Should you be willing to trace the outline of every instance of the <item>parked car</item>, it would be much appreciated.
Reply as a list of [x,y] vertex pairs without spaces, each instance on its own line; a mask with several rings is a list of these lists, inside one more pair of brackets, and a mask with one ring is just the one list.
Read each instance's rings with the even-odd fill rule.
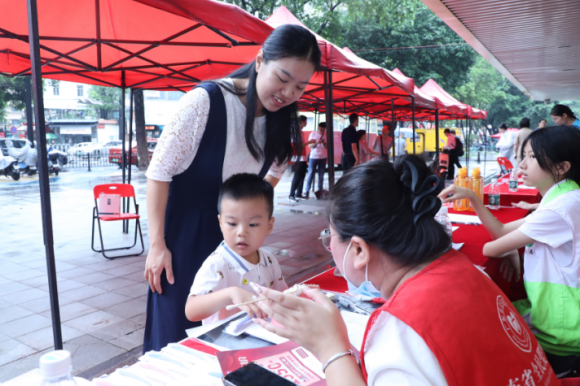
[[95,145],[91,142],[81,142],[83,143],[78,143],[76,144],[67,151],[68,156],[79,156],[86,157],[88,154],[93,152],[93,145]]
[[115,140],[106,142],[102,143],[99,143],[93,144],[93,154],[108,157],[111,149],[112,148],[122,145],[122,141],[118,140]]
[[0,150],[2,151],[2,155],[5,156],[9,156],[8,151],[8,149],[6,143],[8,140],[12,141],[15,148],[19,149],[25,146],[26,142],[26,140],[25,139],[5,138],[0,138]]
[[[122,168],[122,149],[119,147],[114,147],[110,149],[109,156],[109,162],[117,164]],[[137,160],[137,147],[135,143],[131,150],[131,165],[137,165],[138,161]],[[147,141],[147,145],[150,159],[152,157],[154,150],[157,145],[157,141]],[[129,163],[128,153],[126,162]]]

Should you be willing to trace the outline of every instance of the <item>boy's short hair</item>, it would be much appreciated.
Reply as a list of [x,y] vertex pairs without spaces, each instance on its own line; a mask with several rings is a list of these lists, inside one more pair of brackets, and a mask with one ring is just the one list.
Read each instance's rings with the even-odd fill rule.
[[307,121],[307,117],[303,115],[300,115],[299,118],[300,122],[305,122]]
[[256,174],[243,173],[233,175],[223,182],[218,197],[218,213],[221,213],[221,203],[224,198],[235,200],[262,198],[266,201],[269,217],[271,218],[273,214],[273,210],[274,190],[271,184]]
[[321,128],[326,128],[326,122],[321,122],[317,125]]
[[450,134],[451,132],[451,130],[447,128],[444,130],[444,134]]

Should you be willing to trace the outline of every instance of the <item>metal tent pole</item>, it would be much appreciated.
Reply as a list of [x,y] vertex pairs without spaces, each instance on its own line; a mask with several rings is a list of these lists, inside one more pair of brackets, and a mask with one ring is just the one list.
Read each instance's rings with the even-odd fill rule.
[[[133,120],[133,90],[134,89],[130,88],[130,100],[129,123],[129,144],[128,169],[127,174],[128,176],[127,183],[131,185],[131,176],[132,154],[132,138],[133,130],[132,126]],[[127,233],[129,232],[129,221],[125,219],[124,224],[124,232]],[[129,209],[130,201],[128,199],[125,204],[128,213]]]
[[435,145],[436,152],[436,156],[435,161],[436,159],[438,163],[439,161],[439,145],[440,147],[439,140],[439,109],[436,109],[435,112],[435,136],[436,146]]
[[395,136],[396,122],[395,117],[394,102],[394,98],[391,98],[391,132],[393,144],[393,163],[395,160],[396,155]]
[[[123,69],[121,77],[122,87],[121,115],[122,139],[122,183],[125,184],[126,182],[126,168],[127,164],[126,141],[126,128],[125,119],[126,121],[125,112],[125,93],[126,89],[125,76],[125,72]],[[124,197],[122,200],[122,213],[126,213],[126,200]],[[126,222],[122,220],[123,233],[129,233],[126,230]],[[131,147],[131,144],[128,145]]]
[[325,102],[326,125],[327,141],[327,147],[328,159],[327,159],[329,171],[329,191],[334,187],[335,172],[334,167],[334,141],[333,118],[332,84],[332,74],[331,70],[326,70],[324,80]]
[[34,144],[34,135],[33,126],[34,128],[33,119],[32,101],[31,88],[31,77],[25,75],[24,79],[25,83],[25,106],[26,106],[25,110],[27,125],[27,137],[30,142]]
[[415,133],[416,128],[415,127],[415,99],[413,95],[412,98],[412,124],[413,142],[413,154],[416,154],[416,150]]
[[51,208],[50,191],[47,160],[46,134],[44,115],[44,105],[39,40],[37,5],[36,0],[27,0],[27,5],[29,40],[34,103],[34,112],[37,129],[36,134],[38,153],[38,166],[44,241],[47,264],[47,269],[49,289],[49,295],[51,306],[52,322],[55,351],[63,348],[56,272]]

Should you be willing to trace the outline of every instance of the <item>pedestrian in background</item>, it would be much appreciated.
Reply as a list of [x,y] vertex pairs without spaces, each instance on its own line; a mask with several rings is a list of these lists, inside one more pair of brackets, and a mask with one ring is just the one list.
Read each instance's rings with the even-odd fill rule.
[[359,122],[359,118],[357,114],[354,113],[349,116],[350,125],[342,131],[341,137],[343,150],[342,161],[342,167],[345,172],[354,166],[359,164],[358,153],[358,136],[356,132]]
[[454,180],[455,168],[455,164],[460,162],[454,158],[458,158],[455,151],[456,145],[456,138],[454,132],[452,133],[450,129],[445,129],[444,134],[447,138],[446,146],[445,144],[444,149],[449,156],[448,171],[446,179],[449,180]]
[[520,124],[520,130],[515,138],[514,145],[515,156],[517,165],[513,165],[516,169],[522,160],[521,151],[522,145],[527,137],[534,131],[530,129],[530,121],[527,117],[521,118]]
[[405,132],[400,131],[398,136],[395,140],[395,162],[406,154],[406,139],[404,133]]
[[311,148],[309,159],[308,174],[307,182],[305,191],[299,199],[309,199],[309,192],[312,186],[315,171],[318,171],[318,189],[320,192],[323,188],[324,176],[327,158],[326,141],[325,137],[326,123],[321,121],[318,126],[318,130],[311,133],[309,137],[308,147]]
[[379,155],[373,155],[372,159],[384,159],[389,160],[389,152],[393,144],[392,138],[389,136],[390,132],[390,122],[384,122],[384,123],[381,135],[376,137],[373,143],[372,150]]
[[358,145],[359,151],[359,156],[360,164],[363,164],[371,160],[371,156],[374,155],[378,156],[381,154],[373,152],[369,147],[365,138],[366,133],[365,130],[358,130],[357,135],[358,133],[359,139]]
[[580,130],[580,121],[567,105],[556,104],[552,109],[550,113],[551,116],[556,125],[574,126]]
[[[292,157],[292,162],[294,162],[294,175],[292,180],[290,193],[289,196],[288,201],[293,202],[298,202],[298,199],[305,199],[302,195],[303,188],[307,167],[307,148],[306,146],[315,142],[314,140],[310,140],[303,143],[302,154],[298,156],[297,154]],[[301,133],[307,122],[307,117],[302,114],[299,118],[300,123],[299,126]]]
[[539,122],[537,129],[542,129],[546,127],[547,121],[546,119],[541,119]]
[[500,139],[496,146],[499,150],[499,156],[504,157],[510,161],[515,166],[514,149],[514,143],[515,139],[511,132],[507,130],[507,125],[503,122],[498,128],[501,135]]

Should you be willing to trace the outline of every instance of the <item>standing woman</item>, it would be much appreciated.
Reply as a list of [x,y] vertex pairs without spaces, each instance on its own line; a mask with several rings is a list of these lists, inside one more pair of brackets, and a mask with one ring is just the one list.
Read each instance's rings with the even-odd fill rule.
[[163,131],[148,171],[147,202],[150,232],[150,250],[146,261],[145,276],[150,286],[143,351],[158,350],[170,343],[186,338],[185,330],[196,325],[186,319],[183,309],[193,280],[204,259],[211,254],[223,239],[217,219],[217,201],[221,183],[233,174],[247,172],[258,174],[275,186],[283,174],[283,164],[292,157],[292,141],[300,149],[302,141],[298,124],[296,102],[303,93],[314,72],[319,69],[321,54],[315,37],[302,26],[284,25],[274,30],[265,42],[254,61],[231,74],[228,78],[202,84],[181,98],[177,113]]

